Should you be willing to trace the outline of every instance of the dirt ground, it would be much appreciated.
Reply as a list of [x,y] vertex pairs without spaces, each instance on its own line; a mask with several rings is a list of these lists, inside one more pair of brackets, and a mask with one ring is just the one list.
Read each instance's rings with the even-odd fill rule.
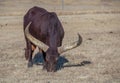
[[[0,83],[120,83],[120,63],[119,65],[120,59],[120,14],[120,0],[91,0],[78,0],[64,0],[65,2],[64,10],[61,10],[61,4],[60,0],[46,0],[47,1],[41,0],[0,0]],[[64,53],[60,56],[64,56],[68,61],[74,65],[72,65],[64,67],[56,72],[54,73],[49,73],[45,71],[42,70],[42,66],[37,66],[35,65],[31,68],[27,68],[27,62],[24,57],[25,39],[24,40],[23,29],[23,17],[27,10],[35,5],[38,6],[45,8],[50,11],[56,11],[60,20],[61,20],[65,30],[65,35],[63,43],[63,45],[68,42],[72,41],[74,38],[75,40],[78,32],[81,35],[83,40],[81,45],[78,47],[74,49]],[[78,64],[83,64],[81,65],[76,65]],[[52,3],[55,2],[56,1],[56,3]]]

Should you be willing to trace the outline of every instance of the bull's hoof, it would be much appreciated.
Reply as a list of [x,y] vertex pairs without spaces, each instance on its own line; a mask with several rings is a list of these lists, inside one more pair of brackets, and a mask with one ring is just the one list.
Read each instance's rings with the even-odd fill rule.
[[44,67],[41,69],[44,71],[47,69]]
[[28,68],[33,67],[33,62],[28,62]]
[[47,65],[43,64],[43,70],[46,70],[46,66]]

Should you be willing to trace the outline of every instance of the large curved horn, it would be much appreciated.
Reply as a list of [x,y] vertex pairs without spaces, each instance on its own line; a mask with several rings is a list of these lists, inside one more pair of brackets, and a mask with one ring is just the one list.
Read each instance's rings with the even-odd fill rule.
[[32,22],[29,22],[29,23],[25,29],[25,34],[28,40],[29,40],[34,44],[40,48],[45,51],[48,49],[48,46],[46,45],[42,42],[38,40],[31,35],[29,31],[29,28]]
[[59,53],[62,53],[72,49],[78,47],[82,42],[82,38],[78,32],[78,40],[71,43],[68,43],[68,44],[58,48]]

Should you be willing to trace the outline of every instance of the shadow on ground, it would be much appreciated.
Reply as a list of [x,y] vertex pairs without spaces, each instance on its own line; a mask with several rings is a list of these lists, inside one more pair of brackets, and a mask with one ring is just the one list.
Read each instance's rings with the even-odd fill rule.
[[[91,62],[90,61],[83,61],[78,64],[71,64],[68,59],[63,56],[60,56],[57,62],[57,67],[56,68],[57,68],[57,70],[60,70],[61,68],[64,68],[64,67],[80,67],[80,66],[83,66],[87,64],[91,64]],[[37,53],[33,59],[33,64],[36,64],[36,65],[42,65],[44,63],[43,55],[41,53]],[[83,40],[80,34],[78,33],[78,39],[79,39],[79,42],[77,43],[77,46],[81,45],[82,42]],[[69,63],[67,65],[65,63]],[[69,64],[70,63],[70,64]]]
[[[69,60],[63,56],[60,56],[57,62],[57,67],[56,67],[57,68],[57,71],[65,67],[81,67],[81,66],[84,66],[88,64],[91,64],[91,62],[90,61],[83,61],[77,64],[71,64],[71,63],[70,64],[66,64],[66,63],[69,63]],[[36,65],[43,65],[44,62],[43,55],[41,53],[37,53],[33,59],[33,64],[36,64]],[[66,64],[66,65],[65,64]]]

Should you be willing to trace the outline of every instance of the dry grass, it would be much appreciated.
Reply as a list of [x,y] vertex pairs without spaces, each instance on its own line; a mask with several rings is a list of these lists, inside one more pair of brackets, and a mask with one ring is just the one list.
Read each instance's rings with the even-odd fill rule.
[[[90,2],[90,0],[81,0],[83,1],[78,0],[79,4],[76,2],[73,3],[73,0],[66,2],[67,5],[71,4],[71,2],[76,5],[82,4],[82,6],[77,6],[76,10],[72,11],[73,6],[71,6],[71,9],[66,11],[66,9],[62,12],[66,12],[64,13],[60,14],[63,10],[56,10],[53,6],[53,10],[50,4],[55,5],[56,5],[49,1],[36,0],[34,1],[33,0],[19,1],[15,0],[14,2],[17,4],[13,4],[13,2],[7,0],[3,0],[0,4],[0,13],[0,47],[0,83],[81,83],[119,83],[120,81],[120,63],[119,65],[120,59],[120,26],[119,28],[120,20],[119,5],[118,5],[120,1],[118,0],[115,1],[111,0],[108,3],[108,0],[93,0],[98,2]],[[77,32],[79,32],[81,35],[83,39],[81,46],[77,48],[63,54],[61,55],[66,57],[65,58],[69,60],[70,63],[73,63],[73,65],[65,67],[55,73],[46,73],[48,72],[42,70],[42,66],[36,66],[35,64],[33,68],[27,68],[27,62],[24,57],[24,53],[25,43],[22,26],[23,16],[24,15],[26,10],[34,5],[39,4],[36,2],[40,2],[46,4],[41,6],[53,11],[54,10],[58,12],[59,16],[60,19],[64,27],[65,31],[65,36],[63,45],[69,41],[73,41],[71,39],[75,38]],[[81,12],[87,12],[87,14],[83,13],[82,15],[80,10],[80,12],[78,13],[74,13],[78,9],[84,9],[84,3],[87,8]],[[108,4],[110,5],[105,6],[104,10],[102,11],[103,10],[97,5],[101,5]],[[92,3],[94,5],[91,10],[89,8]],[[84,65],[77,66],[78,63],[83,63]],[[95,11],[97,10],[98,13],[89,13]],[[84,63],[85,61],[87,62],[91,62],[91,64]],[[56,4],[59,4],[59,0],[57,0]],[[48,6],[51,8],[47,8],[47,4],[47,3],[49,3]],[[104,11],[108,12],[110,13],[104,13]],[[106,10],[107,8],[112,10]],[[28,4],[32,2],[33,2],[32,4]],[[22,3],[20,4],[18,6],[18,3]],[[71,12],[69,13],[65,13],[68,12]],[[113,12],[110,11],[115,11]]]

